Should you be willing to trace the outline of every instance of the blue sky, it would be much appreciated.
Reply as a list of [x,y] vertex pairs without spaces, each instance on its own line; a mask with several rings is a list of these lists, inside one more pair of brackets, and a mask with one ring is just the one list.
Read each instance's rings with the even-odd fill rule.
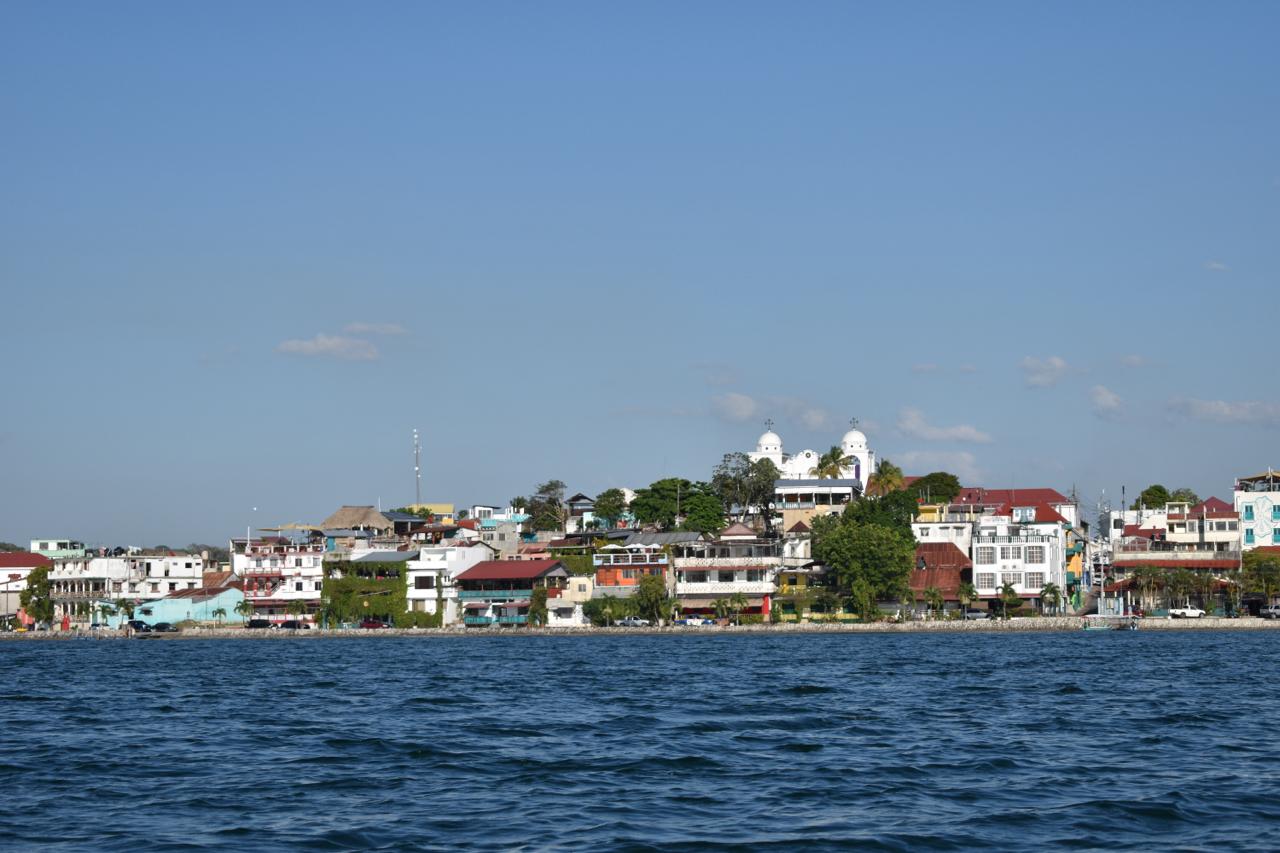
[[0,540],[64,534],[109,543],[221,541],[252,524],[321,519],[341,503],[403,504],[412,498],[411,429],[423,431],[425,499],[500,502],[554,476],[587,493],[675,474],[704,479],[723,452],[750,449],[770,416],[790,450],[829,447],[857,415],[876,450],[917,474],[943,467],[985,486],[1077,486],[1089,501],[1156,481],[1225,495],[1234,476],[1279,464],[1280,397],[1271,324],[1280,260],[1279,6],[1269,3],[641,3],[208,3],[9,3],[0,8],[1,267],[6,415],[0,418]]

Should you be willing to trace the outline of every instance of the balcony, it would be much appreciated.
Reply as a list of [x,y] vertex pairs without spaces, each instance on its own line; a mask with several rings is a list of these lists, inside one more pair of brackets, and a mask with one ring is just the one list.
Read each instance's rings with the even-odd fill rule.
[[496,621],[498,624],[509,625],[522,625],[527,624],[527,616],[523,615],[505,615],[496,617]]
[[630,553],[628,554],[598,554],[593,557],[593,566],[598,568],[604,566],[649,565],[666,565],[669,561],[668,555],[661,553]]
[[494,624],[494,619],[490,617],[466,616],[463,621],[466,626],[479,627],[486,627]]
[[1058,537],[1042,535],[1018,535],[1014,536],[1002,535],[992,535],[979,533],[974,535],[972,542],[974,546],[994,544],[1024,544],[1049,543],[1058,541]]
[[460,590],[457,595],[461,601],[474,601],[478,600],[487,601],[514,600],[527,599],[532,596],[533,589],[511,589],[507,590]]
[[731,595],[735,593],[752,594],[772,594],[777,589],[772,581],[744,581],[722,582],[716,582],[677,582],[675,589],[677,595]]
[[781,557],[775,553],[750,556],[722,557],[678,557],[675,564],[677,569],[709,567],[772,567],[781,564]]

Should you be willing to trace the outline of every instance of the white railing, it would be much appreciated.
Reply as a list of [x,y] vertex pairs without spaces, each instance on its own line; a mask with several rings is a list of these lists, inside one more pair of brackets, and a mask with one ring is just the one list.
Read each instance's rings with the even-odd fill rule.
[[732,582],[677,582],[676,587],[676,595],[714,595],[739,593],[748,594],[773,594],[776,589],[775,583],[768,581],[734,581]]
[[676,569],[687,568],[718,567],[775,567],[781,563],[781,557],[775,554],[744,557],[676,557],[675,564]]
[[661,553],[633,553],[629,554],[598,554],[593,557],[594,566],[627,565],[664,565],[668,563],[668,555]]

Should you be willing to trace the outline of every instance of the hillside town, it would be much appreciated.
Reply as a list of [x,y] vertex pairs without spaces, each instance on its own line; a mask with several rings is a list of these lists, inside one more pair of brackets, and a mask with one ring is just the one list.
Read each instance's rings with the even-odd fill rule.
[[346,504],[315,523],[292,523],[231,536],[225,548],[159,549],[93,546],[72,538],[31,538],[29,548],[0,551],[0,619],[8,631],[143,631],[209,627],[309,630],[328,628],[433,628],[486,629],[929,620],[1010,619],[1034,616],[1156,617],[1274,617],[1280,585],[1280,473],[1269,470],[1228,479],[1228,499],[1151,485],[1132,502],[1088,517],[1077,500],[1052,487],[990,488],[964,484],[947,471],[909,476],[873,452],[855,423],[830,450],[789,453],[770,423],[752,451],[727,453],[705,482],[670,477],[641,488],[612,488],[592,497],[555,480],[539,485],[533,495],[484,506],[421,501],[393,509]]

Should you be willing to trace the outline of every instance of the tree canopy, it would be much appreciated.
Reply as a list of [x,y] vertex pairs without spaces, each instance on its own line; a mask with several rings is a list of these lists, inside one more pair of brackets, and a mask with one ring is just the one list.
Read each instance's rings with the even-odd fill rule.
[[875,472],[869,477],[865,490],[868,495],[881,496],[888,494],[903,488],[904,482],[904,475],[902,470],[887,459],[881,459]]
[[1144,506],[1148,508],[1163,508],[1171,499],[1171,494],[1167,488],[1160,484],[1153,484],[1144,489],[1133,503],[1131,509],[1139,509]]
[[916,497],[908,491],[894,491],[879,497],[867,497],[850,503],[842,514],[855,524],[877,524],[892,528],[904,533],[910,538],[912,534],[911,525],[918,511],[918,503]]
[[609,527],[615,526],[617,522],[626,513],[626,505],[625,496],[622,490],[618,488],[608,488],[595,497],[594,502],[593,514],[596,518],[601,520]]
[[25,549],[15,544],[7,542],[0,542],[0,552],[13,552],[24,551]]
[[19,593],[19,603],[28,617],[38,622],[51,622],[54,615],[54,605],[51,595],[51,585],[48,578],[49,568],[45,565],[32,570],[27,577],[27,587]]
[[927,503],[949,503],[959,495],[962,489],[961,483],[956,475],[946,472],[940,471],[928,474],[915,480],[908,490],[916,496]]
[[534,496],[528,499],[525,509],[530,516],[533,529],[541,531],[555,531],[564,529],[567,514],[564,502],[566,487],[565,482],[558,480],[551,480],[539,485]]
[[915,544],[909,528],[905,530],[900,526],[860,522],[847,512],[841,515],[818,516],[812,520],[813,558],[825,565],[834,573],[840,588],[881,599],[894,597],[906,584],[914,562]]
[[828,451],[820,455],[816,464],[808,473],[821,479],[837,479],[841,477],[844,469],[852,463],[852,458],[847,455],[840,446],[832,446]]
[[670,615],[670,606],[665,581],[661,576],[653,575],[645,575],[639,579],[632,598],[638,615],[651,621],[655,624]]
[[726,512],[737,512],[739,518],[744,517],[750,507],[758,507],[768,517],[768,508],[773,499],[775,484],[781,475],[774,463],[766,458],[752,462],[747,454],[739,452],[726,454],[713,470],[710,485],[711,490],[720,500]]
[[665,478],[638,490],[631,504],[631,512],[641,524],[655,524],[666,529],[674,529],[682,520],[684,529],[707,531],[720,530],[724,525],[724,505],[709,484],[704,482],[693,482],[680,478]]

